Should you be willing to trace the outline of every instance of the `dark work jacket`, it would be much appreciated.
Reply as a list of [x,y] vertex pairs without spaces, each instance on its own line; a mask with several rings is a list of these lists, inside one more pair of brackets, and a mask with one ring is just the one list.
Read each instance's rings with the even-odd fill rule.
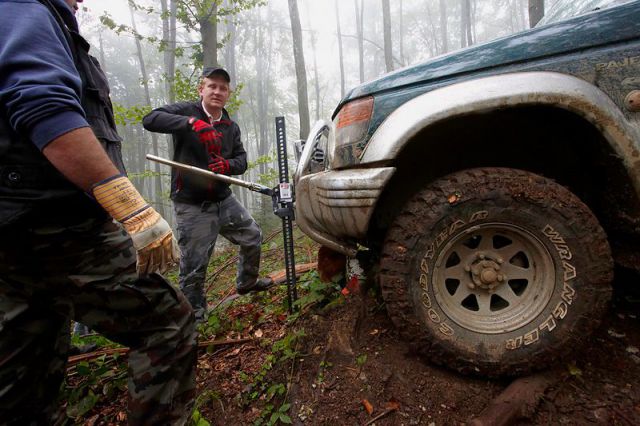
[[[40,218],[50,220],[63,219],[70,220],[88,217],[107,218],[106,213],[96,202],[57,171],[35,145],[25,136],[13,130],[4,111],[0,106],[0,226],[4,226],[22,219],[32,223]],[[110,158],[121,172],[125,173],[121,152],[121,140],[116,131],[112,106],[109,96],[108,82],[96,59],[88,54],[89,44],[73,29],[75,23],[65,23],[60,15],[46,1],[42,1],[49,9],[62,29],[73,53],[75,65],[82,81],[81,105],[84,111],[88,123]]]
[[[201,101],[195,101],[167,105],[156,109],[144,117],[143,126],[149,131],[172,134],[174,153],[174,161],[205,169],[210,164],[206,149],[188,123],[189,117],[193,117],[208,122],[208,117],[202,108]],[[202,176],[172,169],[171,198],[176,201],[198,204],[207,201],[220,201],[230,196],[231,192],[228,184],[212,180]],[[229,161],[231,175],[241,175],[247,170],[246,152],[242,144],[239,126],[229,118],[228,112],[224,109],[222,119],[212,125],[216,130],[222,133],[221,156]]]

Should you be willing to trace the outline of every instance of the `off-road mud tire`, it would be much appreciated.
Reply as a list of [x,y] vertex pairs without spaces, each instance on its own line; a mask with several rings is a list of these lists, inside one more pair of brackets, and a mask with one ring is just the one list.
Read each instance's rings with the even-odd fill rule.
[[[519,170],[500,168],[481,168],[457,172],[432,183],[412,197],[388,230],[381,257],[380,285],[389,315],[403,337],[433,362],[462,372],[492,377],[520,375],[556,364],[583,345],[598,325],[611,297],[613,261],[605,233],[590,209],[566,188],[546,178]],[[465,309],[444,303],[451,295],[447,287],[434,281],[452,257],[443,257],[465,238],[483,232],[493,248],[498,246],[492,232],[500,234],[500,226],[523,240],[523,247],[534,247],[537,254],[521,262],[517,267],[537,268],[528,277],[537,283],[536,307],[520,325],[517,315],[510,319],[508,330],[503,330],[488,320],[477,330],[472,320],[465,316]],[[470,289],[473,276],[466,278],[460,273]],[[510,259],[500,259],[511,272]],[[493,315],[493,299],[490,293],[491,309],[483,311]],[[485,261],[474,257],[473,268]],[[486,259],[499,256],[488,251]]]

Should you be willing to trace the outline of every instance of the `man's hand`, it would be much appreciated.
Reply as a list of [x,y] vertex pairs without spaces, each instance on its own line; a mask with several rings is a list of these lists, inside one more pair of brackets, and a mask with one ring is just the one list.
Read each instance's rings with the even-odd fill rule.
[[192,130],[196,133],[199,140],[207,149],[207,153],[211,154],[212,153],[219,155],[221,150],[221,146],[222,134],[205,121],[191,117],[188,121]]
[[211,161],[208,165],[208,167],[212,172],[220,174],[230,175],[230,168],[229,161],[221,157],[211,157]]
[[162,273],[166,271],[170,265],[179,260],[179,251],[171,229],[167,222],[143,199],[128,178],[121,175],[116,175],[95,185],[92,190],[94,196],[104,209],[116,220],[120,222],[131,237],[134,247],[137,252],[137,273],[142,276],[158,271]]

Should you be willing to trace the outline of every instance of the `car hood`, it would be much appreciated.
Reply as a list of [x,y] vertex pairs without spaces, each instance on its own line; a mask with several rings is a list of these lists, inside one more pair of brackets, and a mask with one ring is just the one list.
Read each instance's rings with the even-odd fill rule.
[[426,62],[399,70],[352,89],[340,103],[334,116],[343,104],[353,99],[393,89],[422,84],[427,84],[433,81],[456,78],[472,72],[516,64],[572,51],[582,50],[616,41],[640,37],[640,1],[576,17],[563,21],[522,32],[486,43],[432,59]]

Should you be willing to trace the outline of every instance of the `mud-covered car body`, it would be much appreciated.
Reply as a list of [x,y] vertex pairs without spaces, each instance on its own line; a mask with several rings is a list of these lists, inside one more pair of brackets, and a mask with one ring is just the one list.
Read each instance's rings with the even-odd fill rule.
[[[572,356],[578,346],[585,343],[606,311],[610,298],[614,263],[640,269],[640,1],[590,0],[559,0],[547,20],[536,28],[409,67],[354,88],[339,104],[331,122],[317,122],[304,146],[294,178],[297,223],[311,238],[336,251],[353,257],[363,246],[374,264],[388,313],[402,335],[435,362],[461,371],[493,376],[521,374]],[[321,150],[326,153],[322,162],[313,153]]]
[[[594,209],[608,231],[625,233],[621,246],[631,238],[635,239],[638,225],[637,198],[640,189],[639,114],[627,108],[629,93],[640,89],[640,6],[637,1],[536,28],[409,67],[354,88],[337,107],[333,123],[317,123],[308,140],[326,144],[326,160],[322,170],[309,162],[310,154],[299,165],[296,175],[296,215],[300,227],[319,242],[343,253],[353,255],[359,244],[370,246],[379,241],[399,204],[420,184],[456,170],[476,166],[509,166],[535,171],[567,185]],[[556,143],[563,135],[546,120],[551,116],[561,121],[566,117],[577,121],[564,129],[570,134],[577,130],[597,132],[606,144],[606,159],[582,161],[579,143],[561,146]],[[336,118],[347,104],[368,97],[373,97],[373,108],[364,133],[345,143],[336,143]],[[547,145],[529,142],[539,137],[555,140]],[[622,263],[633,263],[626,257]]]

